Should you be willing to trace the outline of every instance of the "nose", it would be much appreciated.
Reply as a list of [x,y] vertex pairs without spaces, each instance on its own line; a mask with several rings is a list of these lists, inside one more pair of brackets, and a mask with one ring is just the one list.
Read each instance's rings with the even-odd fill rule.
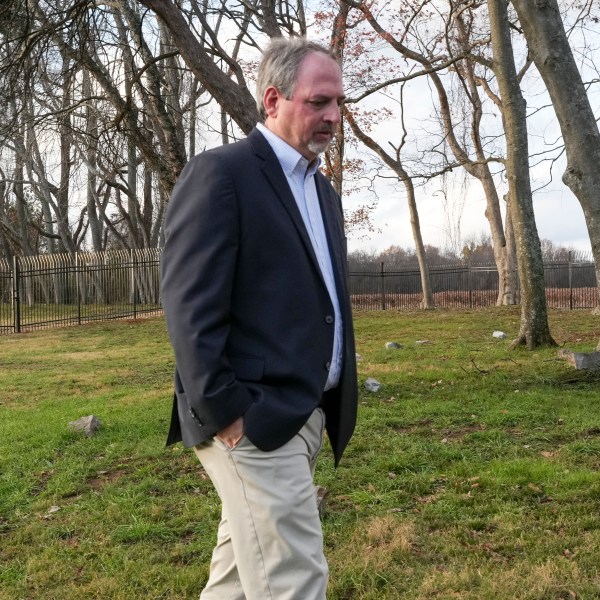
[[324,120],[327,122],[332,123],[336,125],[340,123],[341,120],[340,107],[336,101],[330,102],[324,115]]

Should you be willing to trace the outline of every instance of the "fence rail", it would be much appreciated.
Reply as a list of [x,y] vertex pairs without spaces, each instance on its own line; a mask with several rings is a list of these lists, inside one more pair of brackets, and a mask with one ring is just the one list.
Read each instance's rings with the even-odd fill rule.
[[[376,309],[417,310],[420,306],[422,295],[421,277],[418,269],[396,270],[387,270],[383,264],[379,269],[370,271],[350,271],[350,287],[352,303],[355,308],[370,310]],[[499,289],[499,280],[496,266],[449,265],[429,267],[433,298],[437,308],[477,308],[496,305]],[[598,295],[594,263],[589,261],[583,262],[568,262],[558,263],[545,263],[544,270],[547,304],[549,308],[573,309],[592,308],[598,304]],[[519,303],[519,289],[516,289],[516,298]]]
[[[159,251],[154,249],[15,257],[11,263],[0,257],[0,333],[16,333],[44,328],[112,319],[133,318],[161,312],[159,289]],[[354,308],[370,310],[377,309],[417,310],[422,297],[420,273],[417,269],[389,270],[382,264],[379,269],[371,271],[350,271],[350,292]],[[495,305],[498,293],[498,274],[495,266],[450,265],[442,267],[429,267],[435,305],[441,308],[475,308]],[[547,263],[544,267],[548,306],[552,308],[574,309],[595,307],[598,299],[594,262]]]
[[136,317],[161,311],[159,292],[159,252],[155,249],[14,257],[12,264],[0,260],[0,333],[12,332],[17,333],[46,327],[85,323],[93,321]]

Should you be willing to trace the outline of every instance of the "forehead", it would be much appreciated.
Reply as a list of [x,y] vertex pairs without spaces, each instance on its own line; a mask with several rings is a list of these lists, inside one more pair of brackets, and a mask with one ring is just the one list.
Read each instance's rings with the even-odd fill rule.
[[320,52],[311,52],[304,57],[299,67],[296,85],[296,92],[301,90],[307,93],[320,94],[336,97],[344,95],[341,69],[337,62],[332,58],[325,54]]

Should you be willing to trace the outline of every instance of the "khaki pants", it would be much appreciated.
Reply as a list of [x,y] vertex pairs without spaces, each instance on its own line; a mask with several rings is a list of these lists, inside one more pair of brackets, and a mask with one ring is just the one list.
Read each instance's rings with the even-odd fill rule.
[[222,503],[222,516],[218,531],[218,537],[211,561],[209,581],[200,596],[201,600],[325,600],[328,575],[327,565],[323,552],[323,541],[313,481],[315,463],[323,441],[324,415],[322,409],[316,409],[300,432],[285,445],[272,452],[261,452],[244,436],[235,448],[230,449],[217,438],[196,447],[195,452],[218,492]]

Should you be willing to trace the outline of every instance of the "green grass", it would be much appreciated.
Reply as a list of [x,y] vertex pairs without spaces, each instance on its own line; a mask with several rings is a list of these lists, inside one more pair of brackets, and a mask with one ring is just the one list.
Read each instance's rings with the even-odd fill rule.
[[[556,357],[556,349],[509,351],[509,346],[519,327],[518,307],[466,312],[362,313],[355,316],[361,390],[358,428],[339,469],[334,470],[330,451],[325,449],[317,471],[317,482],[329,490],[323,524],[331,574],[329,600],[434,599],[511,600],[600,599],[600,373],[578,372]],[[193,454],[179,447],[163,447],[170,413],[173,360],[162,318],[133,322],[114,322],[0,337],[0,600],[153,599],[196,599],[206,577],[219,514],[219,500]],[[552,331],[559,344],[580,351],[592,351],[600,338],[600,321],[587,312],[550,312]],[[68,431],[67,422],[94,413],[103,421],[100,433],[89,439]],[[378,393],[368,392],[361,386],[369,375],[383,383]],[[490,335],[496,328],[508,332],[509,340],[497,341]],[[404,344],[401,350],[385,350],[387,340]]]

